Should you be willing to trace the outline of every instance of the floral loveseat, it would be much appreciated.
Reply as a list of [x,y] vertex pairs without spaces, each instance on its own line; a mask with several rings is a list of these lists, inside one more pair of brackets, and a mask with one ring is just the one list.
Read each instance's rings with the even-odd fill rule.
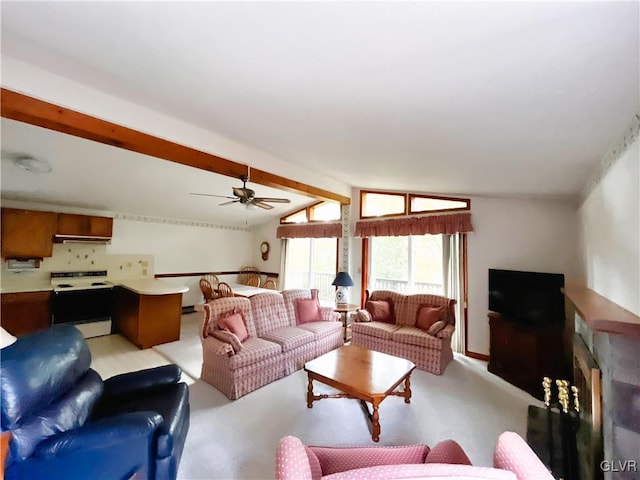
[[367,291],[365,309],[356,313],[356,322],[352,324],[352,344],[411,360],[417,368],[440,375],[453,358],[451,346],[451,337],[455,329],[455,317],[454,306],[457,301],[441,296],[426,294],[413,294],[407,295],[399,292],[386,290]]
[[[240,297],[229,297],[216,299],[204,304],[201,334],[203,357],[201,378],[223,392],[229,399],[233,400],[302,368],[306,362],[343,345],[343,333],[339,315],[329,307],[321,307],[317,300],[317,290],[297,289],[280,292],[258,294],[248,298]],[[233,332],[239,326],[239,335]],[[242,331],[243,324],[247,332]]]
[[277,450],[276,463],[276,480],[379,480],[428,478],[449,479],[542,480],[553,480],[553,476],[522,438],[514,432],[504,432],[498,438],[494,452],[493,467],[472,466],[471,462],[457,442],[448,440],[439,443],[431,449],[426,445],[355,447],[334,448],[330,447],[305,446],[298,438],[291,436],[281,439]]

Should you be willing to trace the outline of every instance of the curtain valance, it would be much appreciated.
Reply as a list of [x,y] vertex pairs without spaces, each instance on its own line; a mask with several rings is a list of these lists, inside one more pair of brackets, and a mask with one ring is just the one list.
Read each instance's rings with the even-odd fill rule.
[[355,237],[385,236],[401,236],[435,234],[447,234],[464,233],[473,231],[473,227],[471,221],[471,213],[461,213],[459,214],[447,214],[416,217],[406,217],[389,219],[373,220],[364,220],[356,222]]
[[277,238],[338,238],[342,237],[342,223],[306,223],[302,224],[280,225],[277,229]]

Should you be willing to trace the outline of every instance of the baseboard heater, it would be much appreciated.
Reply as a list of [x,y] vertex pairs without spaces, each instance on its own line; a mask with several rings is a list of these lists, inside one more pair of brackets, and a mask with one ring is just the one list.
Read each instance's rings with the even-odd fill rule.
[[190,305],[188,306],[183,306],[182,309],[182,314],[185,314],[192,313],[196,312],[195,307],[194,305]]

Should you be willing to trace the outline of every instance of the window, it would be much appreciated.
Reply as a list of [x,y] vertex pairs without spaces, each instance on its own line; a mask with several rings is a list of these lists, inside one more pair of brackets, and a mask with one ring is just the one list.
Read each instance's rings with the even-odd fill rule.
[[286,240],[285,275],[285,288],[319,288],[319,298],[321,302],[332,302],[335,297],[335,287],[331,285],[337,273],[337,238],[294,238]]
[[406,213],[406,194],[381,193],[361,191],[360,217],[365,218],[392,215],[401,215]]
[[360,198],[360,218],[369,218],[385,216],[391,216],[408,215],[422,213],[447,212],[470,210],[470,199],[415,194],[411,193],[391,193],[381,192],[361,191]]
[[339,203],[326,201],[328,202],[319,202],[292,213],[280,218],[280,224],[295,223],[303,223],[325,221],[331,221],[340,220],[341,214],[341,207]]
[[406,293],[426,293],[444,295],[443,280],[443,262],[442,235],[369,237],[370,254],[369,279],[367,287],[371,290],[378,290],[383,289],[399,291]]
[[288,216],[281,219],[281,223],[304,223],[308,222],[307,214],[307,210],[305,209],[300,211],[299,211],[289,215]]
[[324,221],[339,220],[341,216],[341,209],[340,204],[333,202],[323,202],[309,207],[310,214],[309,216],[312,221]]
[[[466,233],[473,231],[469,199],[407,193],[360,191],[360,220],[356,222],[355,235],[362,237],[363,246],[362,267],[363,276],[362,301],[366,290],[393,290],[408,293],[423,293],[445,296],[456,300],[454,308],[458,327],[452,337],[452,346],[455,352],[466,353],[466,308],[467,288]],[[375,219],[371,217],[398,217]]]
[[429,196],[409,194],[409,213],[440,212],[449,211],[470,210],[470,199],[462,199],[443,197]]

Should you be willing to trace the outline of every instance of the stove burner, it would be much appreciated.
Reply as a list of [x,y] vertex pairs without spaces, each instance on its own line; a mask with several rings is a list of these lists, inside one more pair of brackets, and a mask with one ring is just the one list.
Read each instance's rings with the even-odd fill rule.
[[94,282],[90,284],[93,286],[103,286],[107,285],[106,283],[102,282]]
[[70,284],[59,284],[58,286],[57,284],[57,288],[71,288],[74,286]]

